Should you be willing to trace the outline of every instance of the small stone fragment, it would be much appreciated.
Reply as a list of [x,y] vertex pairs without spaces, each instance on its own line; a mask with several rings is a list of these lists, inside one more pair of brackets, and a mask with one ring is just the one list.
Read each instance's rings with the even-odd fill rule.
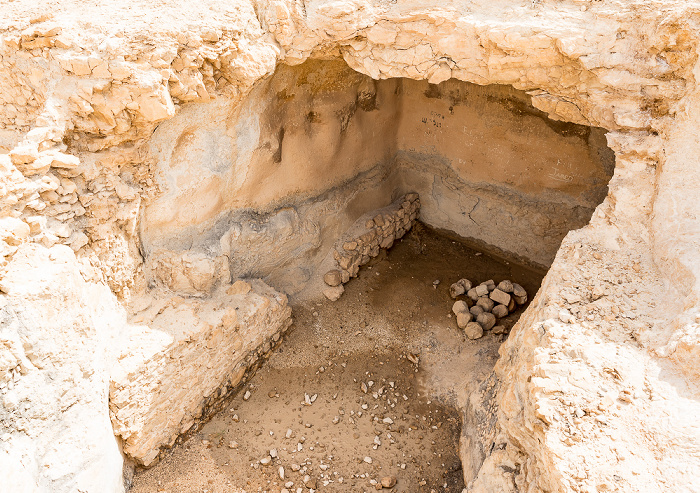
[[456,314],[456,318],[457,324],[459,328],[464,329],[468,323],[469,323],[473,320],[472,314],[467,311],[468,312],[461,312]]
[[387,488],[388,489],[393,488],[396,484],[396,478],[393,476],[388,476],[381,479],[381,484],[383,488]]
[[328,286],[335,287],[340,285],[342,281],[342,275],[340,271],[336,269],[334,269],[327,272],[324,276],[324,281]]
[[457,301],[453,304],[452,311],[456,316],[459,313],[467,313],[469,312],[469,308],[466,302],[459,300],[461,301]]
[[492,328],[492,333],[495,334],[504,334],[508,332],[505,326],[501,325],[497,325]]
[[461,284],[464,288],[464,292],[465,292],[469,291],[472,287],[472,282],[467,279],[463,279],[465,278],[458,280],[457,284]]
[[324,296],[331,301],[337,301],[344,292],[344,287],[341,285],[333,287],[329,287],[323,290]]
[[512,283],[513,288],[512,292],[514,296],[527,296],[527,293],[525,289],[520,285],[516,283]]
[[251,291],[252,287],[248,282],[241,280],[236,280],[227,290],[227,295],[245,295]]
[[478,297],[484,296],[488,295],[489,291],[487,285],[483,283],[475,287],[475,292]]
[[476,303],[476,306],[481,307],[483,311],[488,312],[490,312],[493,308],[495,304],[494,301],[485,296],[483,296],[478,299]]
[[498,303],[508,306],[511,300],[511,296],[507,293],[502,291],[499,289],[495,289],[489,295],[490,299]]
[[261,459],[260,460],[260,464],[264,465],[268,465],[270,464],[272,460],[271,457],[268,456]]
[[459,283],[453,283],[450,287],[450,296],[454,299],[463,294],[464,294],[465,290],[463,285]]
[[500,304],[498,304],[493,308],[492,313],[498,318],[502,318],[508,315],[509,311],[507,306]]
[[371,464],[373,461],[371,457],[367,456],[368,457],[364,457],[363,461],[366,463]]
[[475,302],[479,299],[479,294],[478,296],[476,288],[472,288],[467,291],[467,295],[471,300]]
[[497,288],[502,291],[506,293],[512,293],[514,288],[514,287],[513,283],[509,280],[503,280],[498,284]]
[[488,330],[495,326],[496,322],[496,318],[493,314],[488,312],[484,312],[477,317],[477,322],[481,325],[484,330]]
[[483,336],[483,329],[481,325],[476,322],[469,322],[464,329],[465,334],[468,338],[472,340],[477,339]]

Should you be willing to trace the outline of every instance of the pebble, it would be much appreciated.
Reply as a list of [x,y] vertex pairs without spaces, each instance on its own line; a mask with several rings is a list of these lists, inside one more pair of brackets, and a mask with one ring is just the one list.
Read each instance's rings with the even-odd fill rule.
[[492,328],[492,333],[495,334],[503,334],[507,333],[507,330],[505,326],[501,325],[497,325]]
[[457,313],[456,318],[457,324],[459,328],[464,329],[467,325],[467,324],[471,322],[473,318],[472,314],[468,312],[464,313]]
[[503,280],[498,284],[497,288],[503,292],[508,293],[513,293],[514,287],[513,283],[509,280]]
[[341,285],[333,287],[329,287],[323,290],[323,293],[326,298],[331,301],[337,301],[344,292],[344,287]]
[[483,328],[479,323],[475,322],[469,322],[464,329],[465,334],[469,339],[474,340],[479,338],[483,336]]
[[229,448],[234,449],[238,448],[239,445],[238,442],[234,441],[230,441],[228,445]]
[[472,287],[472,282],[467,279],[463,279],[465,278],[458,280],[457,284],[461,284],[464,288],[464,292],[465,292],[469,291]]
[[493,300],[488,297],[484,296],[481,296],[477,301],[476,306],[480,307],[483,311],[487,312],[491,312],[495,304]]
[[477,293],[477,292],[476,288],[472,288],[467,291],[467,295],[471,300],[475,302],[478,300],[479,296]]
[[497,317],[498,318],[502,318],[508,315],[509,311],[507,306],[500,304],[494,307],[492,311],[493,315]]
[[341,273],[338,269],[334,269],[327,272],[324,276],[324,281],[328,286],[333,287],[339,286],[341,283]]
[[269,451],[269,455],[273,458],[277,458],[278,456],[278,454],[277,449],[274,448]]
[[387,476],[381,479],[381,483],[382,487],[389,489],[394,487],[395,486],[397,481],[395,476]]
[[373,462],[371,457],[367,456],[368,457],[364,457],[363,461],[366,463],[371,464]]
[[461,295],[465,293],[465,290],[463,285],[459,283],[455,283],[450,286],[450,296],[454,299]]
[[511,296],[507,293],[499,289],[495,289],[489,294],[490,299],[498,303],[508,306],[511,300]]
[[258,462],[263,465],[268,465],[270,464],[272,460],[271,457],[268,456],[263,458]]
[[278,473],[281,481],[285,479],[285,471],[283,466],[280,466],[278,469]]
[[488,330],[495,326],[496,322],[496,317],[492,313],[484,312],[478,316],[476,321],[481,325],[484,330]]
[[475,288],[475,294],[479,297],[488,295],[489,291],[487,285],[482,283]]
[[461,301],[457,301],[453,304],[452,311],[456,316],[460,313],[469,313],[469,308],[466,302],[459,300]]
[[243,400],[245,401],[249,400],[251,396],[251,392],[248,390],[244,393]]

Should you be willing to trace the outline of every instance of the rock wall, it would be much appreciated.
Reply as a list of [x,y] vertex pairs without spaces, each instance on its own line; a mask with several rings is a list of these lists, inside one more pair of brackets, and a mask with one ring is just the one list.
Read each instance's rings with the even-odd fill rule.
[[149,466],[155,462],[162,448],[171,447],[180,435],[190,431],[202,415],[236,388],[248,369],[277,342],[291,323],[287,299],[260,281],[247,282],[240,280],[227,287],[221,287],[207,300],[190,300],[164,293],[150,293],[133,301],[131,308],[133,312],[119,348],[110,386],[109,404],[114,433],[124,440],[123,450],[140,465]]
[[[263,255],[244,259],[260,230],[264,252],[274,251],[287,230],[305,231],[279,251],[284,256],[320,257],[361,213],[391,203],[395,188],[367,185],[392,183],[383,151],[355,146],[346,156],[366,151],[362,173],[344,165],[323,176],[312,167],[300,176],[288,176],[290,149],[308,157],[309,139],[269,123],[269,148],[262,147],[256,156],[278,162],[283,174],[267,166],[243,197],[259,197],[264,203],[222,210],[220,204],[234,203],[247,170],[232,176],[231,193],[212,193],[211,204],[193,192],[218,185],[226,174],[219,155],[251,156],[251,139],[214,139],[257,90],[264,93],[277,64],[298,65],[310,58],[343,58],[352,70],[376,80],[377,95],[390,78],[510,85],[529,94],[533,105],[553,120],[603,128],[616,160],[607,195],[588,226],[567,235],[537,296],[502,348],[493,391],[497,425],[482,436],[485,461],[468,458],[470,491],[692,491],[700,479],[698,387],[697,259],[698,229],[694,197],[697,169],[697,6],[689,2],[657,1],[472,2],[468,3],[260,0],[231,4],[205,0],[196,5],[135,5],[116,0],[93,4],[63,0],[48,10],[40,4],[23,0],[7,3],[0,14],[0,194],[3,309],[6,313],[37,312],[20,325],[2,324],[10,334],[1,355],[4,411],[1,460],[15,491],[93,491],[91,473],[100,465],[100,491],[119,491],[121,462],[107,429],[107,395],[115,345],[99,342],[125,330],[126,319],[105,329],[102,312],[174,278],[201,299],[263,259],[263,275],[274,285],[294,277],[289,289],[300,289],[310,272]],[[195,174],[176,156],[172,175],[165,168],[173,136],[188,133],[182,116],[222,123],[184,136],[185,158],[211,151],[211,166]],[[192,226],[192,245],[167,245],[166,267],[153,275],[161,246],[149,235]],[[542,179],[546,172],[535,177],[545,189],[538,203],[560,203],[570,212],[596,203],[594,195],[561,201],[563,190]],[[63,276],[88,289],[44,288],[54,275],[17,276],[30,266],[62,264]],[[298,187],[278,202],[256,186],[270,176]],[[176,184],[193,197],[172,212],[157,207]],[[303,208],[314,202],[337,205],[318,209],[315,217],[334,216],[322,234]],[[586,166],[573,184],[600,190],[601,177]],[[307,160],[325,171],[337,161],[320,151]],[[306,183],[327,186],[323,202],[303,187]],[[44,301],[28,307],[20,293],[43,293]],[[58,350],[42,350],[30,367],[22,358],[45,344]],[[368,85],[357,83],[345,99],[358,101]],[[407,145],[396,138],[395,155],[413,158]],[[78,393],[68,407],[59,405],[67,387]],[[66,328],[46,342],[46,326]],[[35,387],[57,399],[38,402]],[[432,200],[421,192],[424,213],[430,214]],[[561,149],[578,138],[559,135]],[[411,129],[416,119],[399,120],[400,127]],[[89,270],[89,282],[76,277],[81,268]],[[46,262],[47,250],[61,253]],[[143,227],[150,219],[162,229]],[[461,232],[474,231],[465,220]]]

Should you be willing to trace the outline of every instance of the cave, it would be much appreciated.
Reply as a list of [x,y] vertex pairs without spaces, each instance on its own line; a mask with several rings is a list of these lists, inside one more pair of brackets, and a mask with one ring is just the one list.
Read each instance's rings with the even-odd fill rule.
[[614,166],[614,154],[607,146],[605,130],[552,120],[531,105],[527,94],[508,86],[480,86],[450,79],[437,85],[409,79],[374,80],[349,68],[342,60],[311,60],[297,66],[280,65],[272,76],[258,83],[240,104],[221,98],[209,103],[185,105],[176,117],[160,124],[149,143],[162,193],[144,208],[139,226],[141,246],[150,284],[181,282],[178,288],[197,294],[196,282],[179,277],[160,264],[164,254],[171,264],[180,251],[227,259],[232,277],[258,277],[290,295],[300,294],[314,279],[333,245],[364,215],[387,206],[407,193],[419,194],[421,222],[448,231],[521,262],[547,269],[567,232],[587,224],[596,206],[605,198]]
[[0,462],[4,489],[20,492],[283,491],[433,491],[487,493],[694,491],[700,482],[700,363],[700,233],[695,189],[700,188],[698,39],[692,3],[589,2],[444,2],[393,0],[206,0],[193,5],[175,2],[98,2],[13,0],[0,11]]
[[[375,458],[374,473],[341,466],[340,480],[300,459],[304,440],[314,444],[303,453],[348,457],[372,431],[357,432],[358,415],[334,417],[341,425],[320,438],[313,435],[327,416],[304,415],[311,395],[321,395],[315,409],[346,411],[354,402],[328,397],[349,388],[357,389],[364,372],[398,395],[399,381],[412,393],[403,420],[425,413],[436,433],[443,469],[414,467],[428,457],[409,455],[413,468],[384,457],[384,466],[399,476],[398,491],[411,491],[416,485],[458,492],[473,480],[494,442],[494,369],[499,347],[528,304],[519,305],[481,337],[465,337],[450,311],[455,299],[474,300],[449,294],[452,284],[465,277],[474,284],[507,280],[523,284],[534,297],[567,232],[585,226],[605,196],[615,163],[603,129],[553,120],[532,105],[528,94],[508,86],[481,86],[455,80],[435,84],[408,79],[374,79],[356,72],[339,59],[313,59],[296,66],[279,65],[273,75],[257,83],[241,102],[218,98],[210,102],[184,105],[177,116],[159,125],[148,144],[160,193],[142,209],[138,228],[147,293],[131,302],[132,322],[147,323],[154,332],[187,334],[184,341],[215,349],[227,335],[212,336],[207,324],[233,304],[258,303],[233,298],[262,290],[280,304],[265,320],[274,330],[256,328],[246,333],[236,347],[210,359],[196,349],[177,349],[180,354],[192,353],[186,367],[158,373],[159,382],[133,378],[111,397],[114,415],[124,430],[125,450],[139,465],[134,491],[151,491],[162,484],[176,492],[206,486],[203,478],[214,477],[218,487],[237,486],[262,490],[301,487],[341,491],[377,485],[382,478]],[[195,398],[196,410],[183,408],[166,432],[160,442],[143,444],[151,426],[161,426],[159,399],[172,402],[173,388],[216,365],[223,365],[214,379],[193,385],[194,394],[209,386],[203,400]],[[130,434],[121,406],[153,398],[142,387],[162,393],[149,404],[144,429]],[[222,457],[193,477],[187,466],[197,456],[217,452]],[[349,449],[321,443],[355,433]],[[390,415],[397,403],[382,391],[385,409],[374,422]],[[396,443],[405,426],[392,426],[381,439]],[[304,481],[292,481],[289,466],[298,451],[295,467]],[[370,342],[353,349],[348,339],[368,337]],[[291,363],[286,350],[305,362],[301,369]],[[309,379],[318,391],[300,390]],[[407,437],[404,449],[422,445]],[[235,320],[248,308],[236,305]],[[271,434],[267,442],[260,437],[262,427]],[[268,411],[268,395],[279,403]],[[289,307],[295,319],[288,333]],[[298,411],[299,423],[286,420]],[[255,421],[253,415],[278,417]],[[356,428],[342,429],[346,419]],[[252,416],[241,423],[238,413]]]

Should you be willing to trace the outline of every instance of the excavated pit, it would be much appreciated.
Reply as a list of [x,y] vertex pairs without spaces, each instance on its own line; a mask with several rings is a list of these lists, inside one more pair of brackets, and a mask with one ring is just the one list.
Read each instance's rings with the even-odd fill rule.
[[[545,272],[493,256],[419,223],[396,245],[364,266],[337,302],[325,300],[293,304],[294,323],[280,348],[214,418],[154,467],[136,475],[132,493],[210,491],[279,491],[286,486],[289,491],[315,484],[319,491],[371,491],[384,476],[398,479],[394,491],[442,491],[460,493],[464,486],[461,458],[471,454],[458,446],[468,395],[490,378],[504,335],[487,334],[478,340],[468,340],[455,323],[449,286],[461,276],[476,280],[517,280],[529,293],[536,293]],[[509,330],[525,309],[525,305],[500,322]],[[260,463],[274,448],[278,454],[267,466]],[[483,431],[494,424],[484,421],[472,425]],[[304,405],[305,396],[317,396],[311,405]],[[284,469],[284,481],[279,477],[279,467]],[[406,357],[418,357],[417,365]]]
[[[280,65],[274,75],[256,85],[241,104],[222,99],[187,105],[157,128],[149,144],[160,194],[143,208],[138,227],[148,293],[131,303],[132,323],[149,324],[148,343],[137,329],[120,358],[126,361],[110,396],[115,429],[125,441],[125,452],[141,466],[151,466],[187,431],[193,436],[158,466],[136,477],[136,491],[152,491],[164,484],[167,492],[217,485],[214,490],[278,491],[290,480],[296,488],[309,486],[291,465],[296,462],[326,490],[341,491],[369,489],[386,474],[398,477],[398,491],[460,491],[474,476],[494,440],[493,370],[504,335],[486,331],[483,339],[469,341],[451,316],[450,284],[464,277],[475,283],[508,279],[523,285],[532,299],[565,234],[588,223],[596,206],[604,199],[615,162],[602,129],[552,121],[530,104],[528,95],[506,86],[480,86],[452,80],[437,85],[405,79],[372,80],[336,60],[312,60],[295,67]],[[394,380],[401,402],[375,411],[371,390],[360,395],[363,378],[386,388]],[[294,314],[294,330],[278,352],[272,351],[289,325],[289,306]],[[150,352],[166,355],[156,376],[148,370]],[[520,307],[498,323],[509,330],[523,311]],[[182,410],[162,416],[163,403],[175,400]],[[274,447],[279,456],[266,465],[259,462]],[[251,374],[263,357],[270,359],[260,374]],[[318,396],[318,402],[304,407],[305,394]],[[133,346],[154,348],[132,358]],[[213,409],[227,408],[201,428]],[[336,273],[338,281],[328,284],[327,272]],[[419,354],[418,367],[405,357]],[[391,405],[386,393],[375,402]]]

